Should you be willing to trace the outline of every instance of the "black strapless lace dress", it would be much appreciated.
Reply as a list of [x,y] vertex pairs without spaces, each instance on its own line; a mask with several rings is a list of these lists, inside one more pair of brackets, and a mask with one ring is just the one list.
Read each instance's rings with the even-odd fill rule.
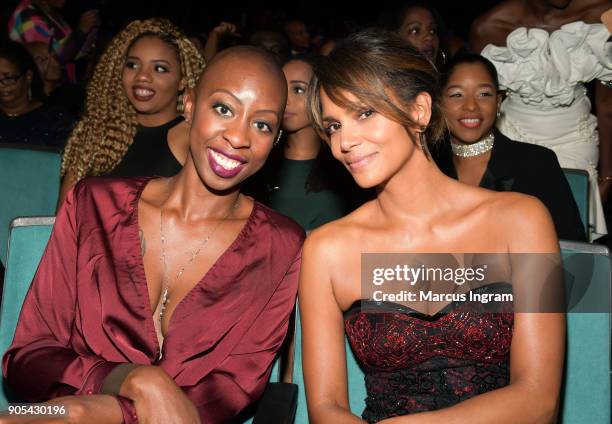
[[[497,305],[493,308],[490,304],[455,302],[448,305],[438,314],[431,316],[422,314],[407,307],[392,303],[368,301],[356,301],[344,316],[346,333],[354,353],[364,371],[367,392],[366,407],[361,417],[370,423],[375,423],[386,418],[439,409],[451,406],[472,397],[507,385],[509,381],[509,354],[512,337],[513,321],[512,304],[508,303],[507,308]],[[507,292],[508,284],[499,283],[478,288],[476,292]]]

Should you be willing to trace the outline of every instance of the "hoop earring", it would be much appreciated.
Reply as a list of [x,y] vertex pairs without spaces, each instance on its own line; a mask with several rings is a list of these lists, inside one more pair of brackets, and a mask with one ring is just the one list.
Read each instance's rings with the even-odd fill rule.
[[185,111],[184,97],[184,93],[180,93],[177,98],[177,111],[179,114],[183,114]]
[[431,160],[431,156],[428,147],[425,132],[426,128],[425,126],[421,126],[418,134],[420,145],[421,148],[423,152],[428,160]]
[[273,143],[273,147],[277,146],[283,133],[282,129],[280,129],[278,134],[274,142]]

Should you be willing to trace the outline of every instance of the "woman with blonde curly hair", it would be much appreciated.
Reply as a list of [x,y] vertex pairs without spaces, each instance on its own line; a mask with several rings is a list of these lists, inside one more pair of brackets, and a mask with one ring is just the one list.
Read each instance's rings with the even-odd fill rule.
[[60,196],[60,205],[71,186],[84,177],[108,174],[115,176],[141,176],[150,175],[173,176],[180,170],[186,158],[188,147],[188,131],[181,115],[182,103],[182,94],[186,89],[193,88],[204,66],[203,58],[181,30],[166,19],[154,18],[131,23],[113,39],[100,59],[88,88],[85,112],[72,133],[64,153],[62,168],[63,181]]

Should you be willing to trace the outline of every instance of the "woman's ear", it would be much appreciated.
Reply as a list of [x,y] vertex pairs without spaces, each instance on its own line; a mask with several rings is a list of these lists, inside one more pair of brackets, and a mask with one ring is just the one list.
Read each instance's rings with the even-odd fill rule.
[[187,89],[187,85],[184,78],[181,78],[180,82],[179,80],[178,92],[180,92]]
[[416,97],[413,106],[411,119],[420,127],[427,127],[430,121],[432,112],[432,100],[430,95],[425,92],[420,92]]
[[188,88],[184,90],[183,98],[184,110],[183,114],[186,122],[190,125],[193,121],[195,105],[195,90]]

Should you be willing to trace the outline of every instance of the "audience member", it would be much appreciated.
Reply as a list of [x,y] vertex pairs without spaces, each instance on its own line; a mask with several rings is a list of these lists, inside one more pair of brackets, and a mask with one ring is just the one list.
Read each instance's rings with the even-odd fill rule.
[[33,59],[25,48],[16,42],[6,41],[0,45],[0,143],[47,146],[60,148],[64,146],[76,119],[67,111],[44,101],[43,82],[37,67]]
[[96,30],[100,23],[99,15],[97,10],[88,10],[81,15],[77,29],[73,31],[62,16],[60,11],[65,4],[65,0],[22,0],[17,6],[9,22],[9,35],[12,40],[25,44],[35,42],[41,42],[49,46],[57,55],[61,63],[65,66],[67,77],[70,82],[76,82],[76,69],[74,64],[75,60],[84,56],[90,49],[95,40]]
[[389,30],[397,32],[400,37],[415,47],[424,54],[438,67],[443,65],[446,60],[446,56],[448,53],[448,36],[446,26],[440,14],[427,2],[417,0],[400,3],[384,12],[379,21],[382,26]]
[[49,50],[46,44],[39,42],[33,43],[29,43],[25,46],[34,59],[42,78],[44,92],[46,96],[45,102],[55,105],[70,112],[74,116],[80,116],[84,107],[85,95],[84,89],[79,85],[62,81],[62,67],[55,53]]
[[444,70],[441,82],[442,93],[441,104],[450,134],[450,142],[444,142],[436,158],[441,170],[446,174],[464,183],[499,191],[510,191],[524,193],[537,197],[546,205],[553,218],[558,237],[563,239],[585,241],[585,234],[577,206],[568,183],[553,152],[545,147],[510,140],[494,127],[501,102],[501,95],[498,91],[498,79],[496,69],[492,63],[480,55],[466,53],[453,57]]
[[[612,186],[612,89],[603,84],[596,83],[595,100],[598,118],[590,114],[591,105],[584,83],[597,79],[606,82],[612,81],[612,58],[610,54],[609,32],[599,21],[601,13],[612,6],[610,0],[506,0],[475,20],[472,26],[472,45],[497,66],[501,88],[507,91],[508,96],[502,103],[498,128],[509,138],[548,147],[555,152],[562,167],[587,170],[591,180],[589,221],[592,228],[590,238],[595,239],[607,233],[602,205]],[[598,160],[600,178],[598,183]]]
[[312,66],[316,57],[306,54],[292,57],[282,68],[288,84],[288,96],[282,123],[282,127],[286,135],[272,153],[255,182],[265,192],[259,195],[263,201],[277,211],[292,218],[307,231],[311,231],[321,225],[343,216],[352,209],[352,199],[347,198],[355,193],[349,189],[355,185],[348,174],[332,156],[327,146],[322,141],[313,126],[306,108],[306,94],[312,75]]
[[306,25],[304,21],[299,19],[290,19],[285,24],[284,29],[289,41],[291,55],[295,55],[307,52],[310,50],[311,44],[311,39]]
[[74,129],[64,153],[62,168],[63,181],[60,196],[60,205],[68,190],[79,180],[86,176],[108,174],[115,176],[174,175],[180,170],[187,157],[188,145],[188,128],[180,114],[182,107],[182,92],[194,87],[204,64],[202,57],[181,31],[167,20],[154,18],[142,21],[134,21],[113,39],[99,61],[92,79],[87,88],[87,99],[85,113]]
[[[461,253],[489,252],[506,261],[507,268],[530,276],[513,289],[518,298],[526,287],[541,289],[548,282],[526,269],[517,269],[513,253],[558,253],[559,245],[549,213],[537,199],[517,193],[499,193],[459,183],[445,176],[429,158],[428,145],[440,139],[445,126],[439,103],[438,75],[431,62],[392,32],[363,32],[350,36],[315,67],[309,103],[317,127],[325,131],[334,156],[347,168],[361,187],[376,187],[377,197],[347,216],[314,230],[305,242],[299,290],[303,348],[303,366],[310,419],[314,422],[363,422],[349,411],[344,336],[345,331],[357,359],[364,368],[367,393],[363,418],[367,423],[436,422],[553,422],[558,404],[564,355],[564,316],[560,313],[514,313],[502,305],[470,308],[470,302],[419,299],[406,306],[367,296],[372,280],[362,277],[365,252],[448,253],[466,258]],[[499,293],[507,289],[506,284],[488,284],[473,289],[462,284],[463,293]],[[403,291],[413,287],[400,281]],[[421,280],[415,290],[429,283]],[[448,284],[461,286],[459,279]]]
[[255,31],[249,38],[249,45],[261,47],[272,53],[276,58],[280,65],[285,62],[289,56],[289,45],[287,39],[282,33],[274,31]]
[[263,165],[278,134],[288,90],[281,70],[269,54],[251,47],[237,47],[217,54],[202,76],[194,94],[186,97],[185,114],[190,131],[189,154],[179,175],[169,178],[92,178],[83,180],[70,192],[58,214],[50,240],[23,307],[12,344],[3,360],[3,371],[10,388],[25,401],[36,402],[51,400],[66,407],[71,423],[198,423],[217,424],[233,422],[238,414],[261,397],[277,351],[282,344],[295,303],[303,231],[291,220],[240,194],[240,184]]

